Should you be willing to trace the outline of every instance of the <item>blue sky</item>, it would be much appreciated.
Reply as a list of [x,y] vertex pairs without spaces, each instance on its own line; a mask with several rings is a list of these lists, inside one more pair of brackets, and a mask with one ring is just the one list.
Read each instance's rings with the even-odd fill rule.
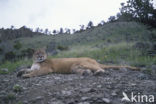
[[42,28],[43,29],[47,28],[52,31],[54,29],[59,29],[60,27],[73,29],[74,28],[79,29],[81,24],[87,25],[87,24],[90,20],[93,21],[94,25],[98,23],[102,20],[108,21],[107,20],[111,15],[116,15],[117,12],[119,12],[120,4],[121,2],[125,2],[127,0],[0,0],[0,28],[5,27],[3,28],[7,28],[13,25],[17,28],[22,27],[20,26],[26,25],[26,26],[34,29],[38,27]]

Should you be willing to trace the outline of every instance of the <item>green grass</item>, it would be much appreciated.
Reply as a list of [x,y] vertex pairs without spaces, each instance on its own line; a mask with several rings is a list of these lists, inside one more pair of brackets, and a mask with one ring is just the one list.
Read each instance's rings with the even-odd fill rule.
[[17,93],[17,92],[21,92],[22,91],[22,87],[20,85],[16,84],[13,86],[13,91]]
[[141,51],[138,50],[133,48],[133,45],[136,43],[131,43],[121,42],[121,43],[105,45],[104,44],[102,48],[98,48],[93,45],[82,45],[84,46],[79,45],[74,47],[74,46],[68,51],[63,51],[59,53],[59,54],[55,56],[51,56],[50,58],[56,57],[54,58],[61,57],[90,57],[95,59],[101,62],[101,63],[105,63],[105,64],[109,63],[120,64],[118,65],[125,64],[135,66],[146,66],[154,64],[156,64],[156,55],[155,57],[145,56],[141,55]]
[[[17,68],[21,66],[26,66],[26,65],[30,66],[32,64],[32,60],[28,59],[26,60],[22,59],[24,60],[21,60],[13,62],[7,61],[0,65],[0,69],[5,68],[9,69],[8,70],[8,73],[15,71],[16,69]],[[4,72],[0,70],[0,74],[7,74],[7,72]]]

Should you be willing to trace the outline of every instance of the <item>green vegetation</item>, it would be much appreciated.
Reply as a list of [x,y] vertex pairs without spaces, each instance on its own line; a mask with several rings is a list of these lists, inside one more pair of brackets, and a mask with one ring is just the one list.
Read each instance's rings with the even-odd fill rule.
[[7,60],[11,60],[15,59],[16,55],[15,52],[11,51],[7,52],[5,55],[5,59]]
[[2,54],[3,50],[4,49],[0,48],[0,54]]
[[68,50],[68,47],[66,46],[62,46],[60,45],[56,48],[62,51],[67,50]]
[[[13,40],[8,41],[11,43],[18,41],[22,44],[22,46],[20,50],[25,50],[29,49],[32,50],[36,48],[41,48],[47,46],[51,43],[57,44],[56,45],[56,49],[59,50],[58,54],[51,56],[48,57],[50,58],[67,57],[90,57],[95,59],[101,63],[110,64],[125,65],[129,65],[141,67],[148,67],[154,64],[156,64],[156,54],[151,54],[148,52],[154,52],[156,51],[153,47],[154,40],[154,36],[156,36],[156,30],[154,29],[148,30],[148,26],[146,26],[142,24],[134,22],[116,22],[112,23],[108,23],[102,26],[100,26],[85,30],[85,31],[77,33],[71,35],[63,34],[54,36],[50,36],[42,35],[31,37],[20,38]],[[8,68],[9,72],[15,71],[14,70],[18,67],[24,65],[30,65],[32,64],[32,60],[28,59],[28,60],[21,59],[21,60],[13,62],[7,61],[0,65],[0,69],[3,68]],[[25,51],[21,51],[21,55],[23,52]],[[32,51],[28,52],[32,54]],[[140,44],[138,46],[138,43],[142,43]]]
[[17,104],[24,104],[20,101],[18,101]]
[[18,50],[21,48],[22,48],[22,44],[20,42],[16,42],[14,46],[15,49]]
[[7,94],[4,98],[4,103],[7,104],[13,104],[13,103],[16,99],[16,98],[15,94],[11,93]]
[[9,100],[13,100],[17,98],[16,97],[13,93],[9,93],[7,96],[8,101]]
[[121,42],[121,43],[105,45],[101,46],[103,47],[97,48],[97,45],[92,45],[76,46],[72,48],[68,51],[63,51],[56,55],[55,57],[90,57],[95,59],[101,62],[101,63],[105,63],[105,64],[109,63],[118,64],[126,64],[134,66],[148,66],[154,64],[156,64],[156,56],[153,56],[155,57],[141,55],[142,52],[140,50],[133,48],[133,45],[136,43],[131,43]]
[[[8,71],[11,72],[15,71],[16,69],[17,68],[23,65],[28,65],[29,67],[32,63],[32,60],[28,60],[26,59],[24,60],[25,59],[13,62],[7,61],[0,65],[0,69],[3,68],[8,68]],[[0,70],[0,74],[7,74],[5,73],[7,72],[4,73],[4,72]]]
[[17,92],[21,92],[22,91],[22,87],[19,85],[17,84],[13,86],[13,91],[17,93]]

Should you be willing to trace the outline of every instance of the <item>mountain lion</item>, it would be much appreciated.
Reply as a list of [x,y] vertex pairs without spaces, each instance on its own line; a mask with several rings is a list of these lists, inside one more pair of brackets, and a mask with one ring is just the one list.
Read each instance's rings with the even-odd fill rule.
[[89,74],[97,75],[103,73],[105,69],[116,69],[125,68],[133,70],[139,70],[138,68],[129,66],[118,66],[104,65],[99,63],[95,60],[87,57],[77,58],[56,58],[48,59],[45,50],[41,49],[39,49],[35,51],[33,55],[33,63],[30,69],[24,69],[18,72],[17,76],[22,76],[23,78],[27,78],[37,76],[44,75],[50,73],[75,73],[83,75],[91,75]]

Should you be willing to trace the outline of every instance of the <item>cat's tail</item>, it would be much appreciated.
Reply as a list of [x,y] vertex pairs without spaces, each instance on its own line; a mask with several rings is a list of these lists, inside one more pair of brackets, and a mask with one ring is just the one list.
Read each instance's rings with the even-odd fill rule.
[[140,68],[129,66],[122,66],[110,65],[106,65],[100,64],[100,67],[103,69],[116,69],[117,70],[125,68],[127,69],[134,70],[138,70],[139,72]]

